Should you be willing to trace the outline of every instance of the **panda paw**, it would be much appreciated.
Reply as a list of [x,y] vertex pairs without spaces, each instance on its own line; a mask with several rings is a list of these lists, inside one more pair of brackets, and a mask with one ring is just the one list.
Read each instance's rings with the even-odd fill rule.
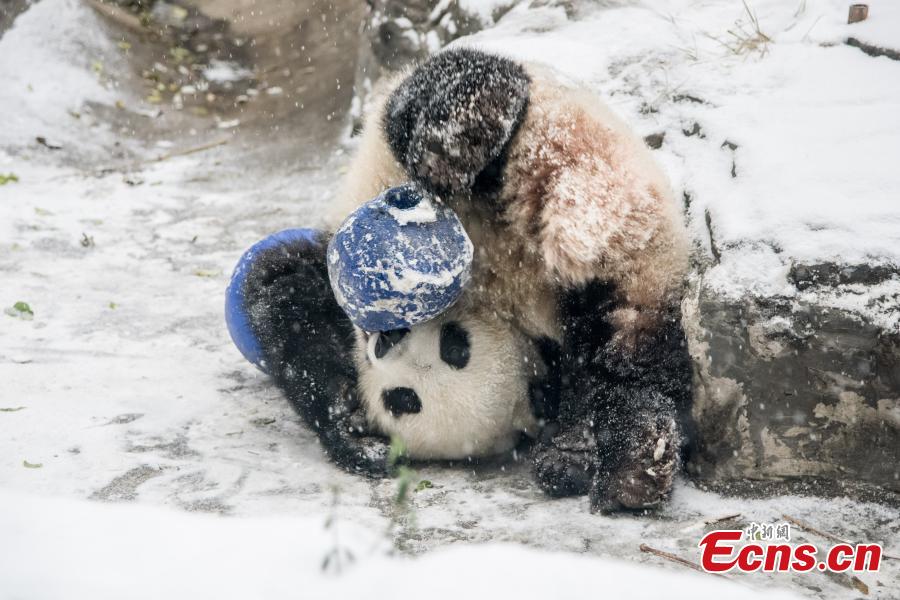
[[632,438],[631,449],[612,471],[598,469],[592,480],[589,491],[591,512],[609,513],[621,510],[640,510],[658,507],[670,494],[679,462],[680,441],[675,420],[666,414],[648,418]]
[[355,426],[347,424],[346,429],[333,431],[323,436],[323,444],[329,457],[340,467],[351,473],[372,478],[384,478],[391,475],[392,467],[389,460],[390,452],[389,440],[381,436],[374,435],[364,430],[358,430]]
[[533,456],[534,472],[539,485],[549,496],[560,497],[585,494],[589,491],[595,470],[593,457],[596,453],[582,437],[572,432],[556,433],[551,423],[542,434],[542,440],[534,450]]

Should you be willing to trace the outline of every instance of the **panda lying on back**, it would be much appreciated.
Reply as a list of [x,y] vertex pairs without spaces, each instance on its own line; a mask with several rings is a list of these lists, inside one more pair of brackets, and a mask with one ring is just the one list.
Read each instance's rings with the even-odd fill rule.
[[457,458],[503,451],[515,445],[518,430],[539,437],[532,451],[536,481],[552,496],[590,493],[592,510],[653,507],[669,494],[686,435],[692,373],[680,320],[681,287],[687,267],[687,242],[680,216],[666,181],[641,142],[589,92],[563,82],[547,70],[467,48],[444,51],[394,83],[370,113],[343,191],[334,203],[332,229],[357,206],[392,186],[411,181],[455,209],[475,247],[472,279],[459,301],[439,318],[408,330],[374,333],[355,330],[336,303],[327,277],[324,237],[315,244],[282,245],[258,256],[246,280],[246,309],[272,374],[293,404],[319,436],[328,455],[346,469],[375,477],[388,473],[385,433],[404,436],[415,458]]

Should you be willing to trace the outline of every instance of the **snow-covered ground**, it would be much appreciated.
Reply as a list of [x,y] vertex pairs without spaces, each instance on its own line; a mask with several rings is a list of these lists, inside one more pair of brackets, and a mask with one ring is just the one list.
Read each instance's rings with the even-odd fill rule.
[[[862,593],[847,576],[751,574],[727,583],[639,552],[641,542],[695,561],[705,520],[738,514],[728,525],[780,521],[785,513],[848,539],[883,542],[894,555],[900,551],[897,508],[842,499],[789,496],[759,499],[726,498],[681,482],[670,505],[654,515],[591,516],[585,499],[548,500],[535,488],[525,462],[462,467],[421,466],[416,477],[433,485],[412,494],[409,511],[395,504],[396,481],[365,481],[336,470],[270,383],[242,359],[229,341],[222,318],[223,289],[241,250],[268,233],[285,227],[315,225],[343,166],[345,151],[334,145],[287,163],[307,167],[257,170],[243,158],[241,128],[228,132],[229,144],[160,162],[135,163],[173,150],[115,125],[116,100],[140,107],[141,97],[123,85],[121,51],[87,6],[74,0],[39,0],[0,40],[0,113],[0,174],[18,177],[0,187],[0,310],[0,362],[0,599],[71,597],[245,597],[395,595],[406,589],[432,597],[512,593],[522,597],[749,597],[755,588],[786,587],[807,597],[856,598]],[[595,8],[570,21],[561,7],[517,8],[470,42],[551,63],[597,88],[643,135],[666,132],[659,153],[677,189],[690,193],[691,228],[701,248],[708,248],[707,210],[725,260],[709,272],[732,291],[780,286],[790,260],[899,261],[900,257],[900,172],[892,166],[900,136],[900,63],[845,47],[847,5],[838,1],[756,2],[751,5],[771,43],[732,55],[719,44],[746,14],[740,2],[671,0]],[[859,574],[873,598],[896,598],[900,587],[900,561],[885,561],[880,574]],[[340,575],[321,573],[322,560],[335,547],[351,549],[357,560]],[[196,145],[220,135],[214,123],[196,133]],[[871,2],[870,20],[874,21],[889,2]],[[389,546],[423,558],[386,557]],[[37,135],[64,147],[59,151],[34,142]],[[795,530],[795,539],[826,540]],[[26,302],[33,316],[11,308]]]
[[[670,600],[725,597],[736,600],[759,598],[758,592],[711,576],[694,573],[675,573],[613,561],[605,561],[558,552],[540,552],[508,544],[458,545],[415,559],[386,556],[383,539],[353,524],[340,523],[335,531],[323,531],[321,520],[313,517],[222,519],[206,516],[193,516],[143,507],[109,507],[44,500],[17,502],[1,494],[0,531],[4,532],[4,543],[16,549],[0,563],[1,598],[39,598],[146,599],[169,598],[390,598],[411,594],[438,599],[515,597],[571,599],[600,596],[641,600],[657,600],[663,590]],[[796,597],[782,590],[765,595],[773,600],[786,600]],[[328,570],[320,567],[328,559]]]

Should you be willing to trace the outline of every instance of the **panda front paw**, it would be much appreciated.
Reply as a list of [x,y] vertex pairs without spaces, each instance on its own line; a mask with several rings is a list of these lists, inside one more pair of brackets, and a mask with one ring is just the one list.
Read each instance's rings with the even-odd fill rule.
[[633,433],[630,451],[619,460],[613,469],[597,469],[590,486],[590,504],[592,512],[610,513],[621,510],[638,510],[658,507],[670,494],[679,464],[680,438],[675,420],[667,415],[647,416],[640,428]]
[[330,423],[319,431],[320,440],[329,458],[337,465],[348,472],[372,478],[383,478],[391,475],[394,466],[391,462],[389,440],[370,429],[364,408],[352,387],[352,381],[346,380],[341,387],[342,391],[331,396],[342,399],[335,402],[329,409]]
[[351,473],[372,478],[384,478],[391,475],[393,465],[390,462],[390,448],[389,441],[384,437],[364,432],[349,427],[345,430],[335,429],[322,436],[323,446],[330,459],[335,462],[338,466]]
[[538,483],[545,493],[554,497],[561,497],[586,494],[589,490],[596,470],[595,451],[588,442],[574,432],[556,432],[556,424],[550,423],[543,432],[540,444],[534,449],[533,456],[534,473]]

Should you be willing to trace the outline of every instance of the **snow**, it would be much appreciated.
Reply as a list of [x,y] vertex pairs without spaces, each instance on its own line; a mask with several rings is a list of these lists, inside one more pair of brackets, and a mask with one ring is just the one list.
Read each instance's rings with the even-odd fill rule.
[[[222,599],[271,598],[391,598],[409,589],[433,599],[454,599],[474,593],[479,597],[556,598],[580,598],[599,585],[604,594],[621,594],[635,600],[655,600],[663,594],[670,600],[697,600],[725,597],[741,600],[760,597],[756,592],[721,579],[694,573],[677,573],[640,567],[610,559],[583,558],[501,544],[454,547],[414,559],[387,557],[383,539],[336,516],[334,530],[325,530],[323,520],[308,517],[228,519],[190,515],[143,507],[109,507],[79,502],[51,500],[1,493],[0,498],[0,526],[6,546],[17,549],[0,563],[4,597],[15,598],[176,598],[213,597]],[[321,570],[324,559],[335,547],[353,554],[340,573]],[[766,598],[784,600],[797,597],[786,592],[771,592]],[[52,577],[48,578],[47,565],[54,565]]]
[[[842,42],[865,26],[881,32],[900,32],[900,13],[893,2],[872,3],[869,22],[846,26],[847,3],[835,0],[810,0],[799,4],[774,0],[748,3],[770,42],[734,54],[722,45],[755,31],[741,3],[665,0],[599,8],[570,21],[560,7],[518,5],[491,29],[458,41],[528,60],[544,62],[592,88],[642,134],[666,133],[657,156],[667,169],[678,195],[690,194],[689,224],[696,240],[710,253],[706,217],[709,213],[714,239],[728,259],[707,274],[734,293],[769,293],[787,285],[784,276],[792,262],[900,263],[900,213],[896,210],[900,176],[894,164],[900,132],[900,62],[868,56]],[[687,135],[697,123],[701,134]],[[733,152],[725,142],[738,145]]]
[[[850,540],[881,541],[894,555],[900,551],[896,508],[842,498],[779,496],[756,499],[725,497],[679,481],[670,505],[653,515],[591,515],[585,498],[550,500],[539,491],[524,460],[461,466],[416,465],[417,477],[434,486],[413,494],[408,514],[395,506],[396,480],[369,481],[343,473],[329,463],[315,440],[267,378],[242,358],[229,339],[222,314],[224,290],[236,259],[254,242],[285,227],[316,226],[345,158],[339,151],[293,169],[276,150],[250,155],[239,139],[208,151],[100,176],[94,168],[111,163],[110,147],[140,143],[94,113],[131,93],[92,70],[95,54],[107,75],[126,66],[86,4],[74,0],[40,0],[0,37],[0,105],[6,118],[0,132],[0,174],[15,173],[20,180],[0,187],[0,308],[29,302],[33,320],[0,314],[0,409],[0,452],[0,598],[285,597],[395,596],[407,589],[431,598],[469,596],[678,598],[783,596],[782,587],[807,597],[858,598],[860,592],[820,573],[735,575],[726,583],[639,552],[641,542],[695,560],[704,520],[740,513],[739,521],[774,522],[786,513]],[[667,132],[659,156],[679,189],[691,192],[691,228],[698,243],[708,243],[704,212],[709,209],[724,258],[706,276],[731,292],[782,293],[790,260],[898,260],[896,197],[900,173],[891,163],[898,137],[899,64],[840,44],[865,23],[847,27],[845,3],[807,0],[805,14],[793,19],[794,3],[755,2],[761,25],[775,37],[766,55],[727,56],[705,33],[722,36],[741,14],[740,3],[662,0],[651,4],[616,4],[570,22],[561,7],[518,8],[469,42],[552,63],[600,91],[642,134]],[[335,538],[323,523],[335,512],[340,544],[353,549],[358,561],[339,576],[319,572]],[[874,598],[892,598],[900,585],[900,562],[885,561],[879,574],[860,574]],[[732,155],[720,147],[725,138],[736,143],[737,179],[730,176]],[[58,152],[33,147],[37,134],[64,145]],[[695,94],[709,104],[671,101],[676,94]],[[890,13],[873,1],[869,25]],[[707,138],[680,133],[697,120]],[[77,157],[91,159],[91,170],[67,166]],[[398,547],[400,556],[386,557],[386,546]],[[806,224],[801,206],[817,216]],[[641,113],[645,101],[659,112]],[[797,539],[826,540],[798,532]]]
[[425,198],[414,207],[401,209],[393,206],[388,206],[387,211],[398,223],[399,225],[404,226],[410,223],[418,224],[423,223],[429,223],[437,221],[437,214],[430,198]]
[[853,37],[861,41],[877,47],[891,49],[897,51],[900,46],[900,38],[898,32],[898,23],[900,23],[900,4],[892,0],[872,0],[868,2],[869,10],[867,20],[849,26],[847,30],[848,36]]
[[[459,0],[459,5],[462,10],[467,13],[476,16],[483,24],[489,24],[493,22],[494,13],[499,10],[509,7],[514,4],[515,0]],[[438,13],[436,8],[432,14]]]
[[[206,80],[219,83],[234,82],[246,79],[252,76],[252,72],[235,63],[229,61],[215,60],[211,60],[209,66],[203,70],[203,76]],[[272,93],[271,89],[267,92]]]
[[[245,597],[290,595],[283,590],[324,590],[343,598],[342,591],[393,590],[397,580],[433,595],[492,592],[497,585],[524,586],[523,597],[556,591],[575,597],[597,580],[633,591],[645,584],[656,594],[685,590],[698,599],[708,577],[672,580],[681,568],[638,552],[641,542],[695,560],[703,520],[741,512],[743,521],[773,522],[786,513],[848,538],[883,542],[896,553],[900,540],[893,508],[842,499],[778,497],[761,500],[722,497],[679,482],[671,504],[656,516],[590,515],[586,497],[549,501],[535,486],[527,463],[491,463],[475,467],[420,465],[414,481],[428,479],[434,486],[412,495],[412,517],[404,517],[393,503],[397,481],[370,481],[344,474],[326,460],[316,441],[266,377],[243,359],[228,338],[221,311],[227,276],[242,251],[265,234],[290,225],[316,225],[290,215],[308,215],[327,193],[328,173],[300,181],[242,182],[240,176],[219,171],[220,181],[190,181],[194,172],[208,172],[227,154],[171,160],[142,171],[143,184],[131,186],[115,175],[99,178],[21,161],[6,163],[22,180],[0,188],[0,223],[10,223],[12,235],[0,240],[0,307],[27,300],[36,314],[30,322],[0,314],[0,408],[25,408],[0,414],[0,480],[0,533],[9,552],[0,563],[2,592],[31,598],[52,597],[61,588],[72,598],[190,596]],[[341,537],[354,545],[360,568],[333,582],[316,574],[331,539],[320,534],[333,502],[332,488],[337,489]],[[829,598],[852,598],[854,592],[820,574],[785,576],[757,574],[734,578],[752,588],[789,586],[810,596],[823,589]],[[389,538],[406,553],[426,556],[411,562],[374,553],[368,541],[386,532],[392,519],[400,521]],[[900,563],[886,562],[880,575],[860,574],[879,599],[900,580]],[[94,248],[79,245],[83,231],[95,239]],[[543,551],[497,546],[494,542],[523,544]],[[555,573],[552,579],[521,576],[528,573]],[[668,570],[662,575],[635,561]],[[466,577],[441,578],[449,569]]]
[[2,146],[19,151],[24,147],[32,145],[36,136],[44,135],[63,145],[71,145],[83,142],[80,132],[88,121],[94,122],[94,117],[82,107],[87,103],[113,104],[119,96],[114,82],[108,78],[108,73],[125,70],[125,64],[116,51],[115,44],[100,33],[98,18],[85,3],[74,0],[49,0],[36,3],[16,19],[13,27],[0,38],[0,71],[3,75],[3,82],[0,86],[0,105],[3,109],[4,120],[0,135]]

